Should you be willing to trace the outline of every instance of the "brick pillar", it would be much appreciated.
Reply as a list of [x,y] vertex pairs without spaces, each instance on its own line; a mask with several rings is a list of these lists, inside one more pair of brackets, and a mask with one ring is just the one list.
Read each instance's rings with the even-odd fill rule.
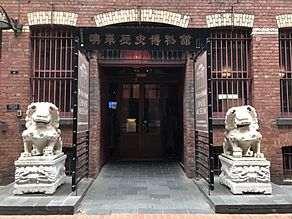
[[89,167],[89,176],[91,177],[95,177],[97,176],[99,172],[101,167],[100,160],[100,93],[99,74],[97,61],[97,57],[95,55],[90,61],[90,144]]
[[186,66],[185,79],[184,77],[183,110],[183,115],[184,129],[183,133],[184,135],[184,164],[185,172],[188,177],[194,177],[195,175],[195,147],[194,124],[194,83],[193,72],[194,68],[193,64],[193,60],[192,60],[188,58]]
[[278,140],[279,137],[278,128],[275,120],[280,117],[280,89],[279,66],[279,52],[278,29],[266,28],[267,29],[254,28],[252,38],[252,57],[253,87],[253,104],[257,112],[260,123],[260,128],[259,130],[263,136],[261,146],[261,150],[269,161],[271,161],[271,173],[274,177],[273,180],[279,180],[279,176],[282,176],[282,157],[281,146]]

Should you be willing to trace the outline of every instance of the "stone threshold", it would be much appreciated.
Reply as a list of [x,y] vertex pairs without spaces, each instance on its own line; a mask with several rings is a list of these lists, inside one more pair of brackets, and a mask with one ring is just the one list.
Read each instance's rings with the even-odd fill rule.
[[226,187],[220,184],[218,177],[215,177],[214,191],[211,191],[210,196],[209,193],[207,182],[202,179],[194,179],[195,183],[203,194],[213,209],[215,213],[226,214],[271,214],[288,213],[292,213],[292,196],[291,192],[292,186],[280,186],[272,183],[272,195],[256,194],[233,195],[230,190]]
[[13,188],[14,182],[8,185],[0,188],[0,215],[61,215],[71,215],[75,214],[80,203],[91,184],[93,180],[89,178],[81,180],[78,185],[78,189],[77,194],[71,191],[71,177],[66,177],[66,183],[58,188],[55,193],[51,195],[39,194],[35,194],[13,195]]

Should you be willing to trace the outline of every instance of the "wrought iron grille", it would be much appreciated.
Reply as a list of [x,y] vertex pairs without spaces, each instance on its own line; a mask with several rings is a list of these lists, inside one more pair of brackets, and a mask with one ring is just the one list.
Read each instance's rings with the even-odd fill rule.
[[77,133],[76,138],[76,145],[73,145],[72,164],[72,173],[72,191],[76,191],[77,196],[78,184],[84,177],[88,177],[89,171],[89,130]]
[[280,30],[279,36],[280,62],[280,71],[279,75],[280,79],[281,104],[281,108],[282,116],[287,117],[285,116],[289,117],[292,116],[292,61],[291,63],[292,55],[292,30],[286,29],[284,30]]
[[209,137],[209,133],[198,132],[196,129],[195,134],[195,145],[196,153],[195,157],[196,163],[196,177],[201,176],[204,180],[208,182],[209,186],[209,196],[210,194],[210,190],[214,190],[214,164],[213,149],[213,145],[210,145]]
[[284,179],[292,180],[292,146],[288,146],[286,147],[282,147],[283,163],[283,171]]
[[250,54],[250,31],[243,29],[213,29],[210,37],[211,45],[211,63],[212,95],[213,117],[224,117],[227,110],[232,107],[251,103],[251,85],[250,62],[249,56]]
[[68,29],[50,28],[46,29],[40,28],[32,29],[31,35],[32,47],[32,71],[31,82],[32,102],[49,102],[53,103],[58,107],[62,117],[71,116],[72,102],[72,90],[73,68],[72,62],[73,40],[72,30]]

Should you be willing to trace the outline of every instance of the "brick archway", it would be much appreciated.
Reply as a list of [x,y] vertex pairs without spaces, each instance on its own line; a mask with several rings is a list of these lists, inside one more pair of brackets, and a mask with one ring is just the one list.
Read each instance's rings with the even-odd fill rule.
[[276,16],[277,24],[278,28],[287,28],[292,27],[292,14],[281,14],[283,15],[278,15]]
[[94,17],[97,27],[100,27],[122,23],[131,22],[150,22],[167,24],[185,28],[188,27],[190,16],[178,13],[177,13],[166,11],[151,9],[130,9],[128,10],[122,10],[99,14]]
[[29,27],[30,26],[39,25],[45,25],[52,24],[59,25],[76,26],[77,22],[78,14],[74,13],[55,11],[54,12],[48,11],[41,11],[37,12],[27,13]]
[[214,14],[206,16],[206,20],[208,28],[218,27],[229,26],[247,27],[252,28],[253,26],[255,16],[254,15],[244,14],[240,14],[236,13],[232,14],[233,13],[222,13],[220,14]]

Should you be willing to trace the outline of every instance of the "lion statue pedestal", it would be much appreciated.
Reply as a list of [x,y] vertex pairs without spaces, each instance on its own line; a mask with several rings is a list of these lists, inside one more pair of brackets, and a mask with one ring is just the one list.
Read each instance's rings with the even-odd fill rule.
[[59,116],[58,109],[54,104],[43,102],[38,103],[33,103],[28,106],[26,121],[26,129],[22,134],[24,145],[24,151],[15,163],[16,170],[15,175],[14,194],[35,193],[53,194],[59,186],[65,182],[65,164],[66,156],[62,151],[61,131],[58,129],[59,125]]
[[239,107],[234,107],[228,110],[225,119],[225,129],[226,127],[225,137],[223,145],[223,150],[224,152],[219,158],[221,162],[221,173],[219,177],[219,182],[224,185],[230,188],[233,194],[254,193],[272,194],[272,187],[270,181],[270,162],[265,159],[263,154],[260,151],[260,143],[263,136],[257,131],[259,127],[256,113],[254,108],[250,106],[241,106]]

